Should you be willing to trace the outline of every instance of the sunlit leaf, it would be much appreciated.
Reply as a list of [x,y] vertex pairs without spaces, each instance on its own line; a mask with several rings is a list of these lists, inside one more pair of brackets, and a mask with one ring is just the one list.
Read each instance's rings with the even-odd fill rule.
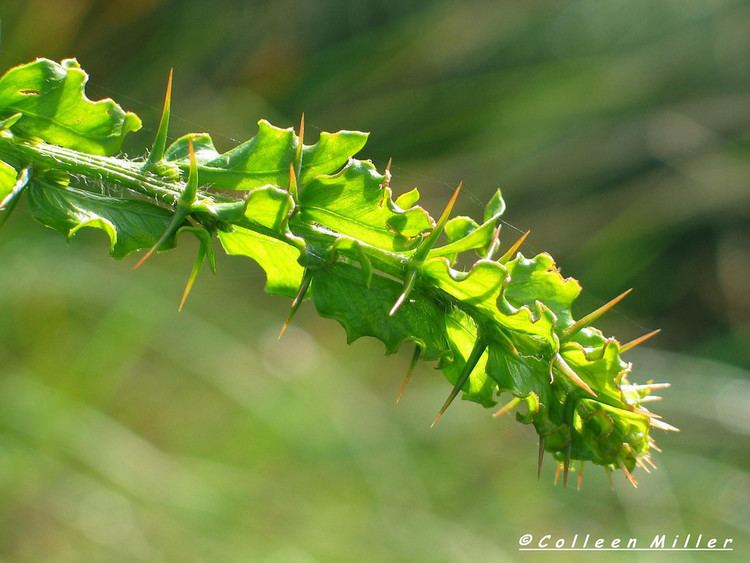
[[12,127],[13,132],[26,136],[41,138],[47,142],[93,154],[111,155],[119,151],[124,137],[130,132],[139,130],[142,122],[135,114],[125,111],[111,99],[92,101],[87,98],[84,91],[88,76],[74,59],[66,59],[59,63],[46,59],[38,59],[33,62],[13,68],[0,78],[0,117],[7,117],[17,112],[23,115]]
[[[70,187],[62,187],[40,181],[34,181],[29,190],[29,201],[32,213],[36,219],[45,225],[61,232],[71,239],[82,228],[92,228],[101,230],[106,233],[110,241],[110,251],[113,257],[122,258],[134,251],[152,247],[169,225],[172,215],[169,211],[155,206],[143,201],[122,199],[100,195]],[[174,238],[170,237],[163,245],[161,249],[174,248]]]
[[299,251],[293,247],[278,240],[241,227],[235,227],[230,231],[219,231],[218,237],[224,249],[227,254],[245,256],[255,261],[265,271],[267,280],[266,291],[271,294],[281,295],[292,297],[296,294],[302,280],[303,268],[298,264]]

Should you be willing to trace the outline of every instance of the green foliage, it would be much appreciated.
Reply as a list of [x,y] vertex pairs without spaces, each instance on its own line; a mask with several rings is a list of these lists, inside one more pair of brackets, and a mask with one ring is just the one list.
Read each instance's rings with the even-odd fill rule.
[[[652,388],[628,383],[631,366],[622,359],[623,345],[588,326],[606,307],[576,322],[571,309],[581,289],[577,281],[562,277],[550,255],[543,253],[529,259],[518,252],[519,240],[500,256],[500,218],[506,208],[499,190],[488,203],[481,224],[465,216],[447,220],[459,190],[437,221],[418,205],[419,192],[415,189],[393,200],[389,171],[381,174],[371,162],[353,159],[368,137],[358,132],[322,133],[316,145],[305,145],[295,130],[278,128],[261,119],[257,136],[220,155],[207,134],[186,134],[163,151],[169,104],[168,98],[152,156],[137,161],[107,156],[117,152],[125,134],[138,128],[141,122],[111,101],[90,102],[82,91],[86,76],[73,60],[58,64],[43,59],[10,70],[0,81],[0,119],[0,195],[3,199],[27,187],[17,170],[30,170],[27,190],[32,214],[40,222],[71,237],[84,226],[103,230],[109,238],[112,255],[119,258],[139,249],[165,250],[174,246],[176,233],[190,229],[202,242],[186,291],[186,296],[204,259],[211,261],[210,238],[217,237],[227,254],[247,256],[267,273],[267,292],[294,297],[292,315],[308,295],[321,315],[341,322],[350,342],[367,335],[381,340],[389,354],[406,342],[417,346],[420,359],[436,362],[454,387],[440,415],[457,394],[489,408],[507,396],[512,407],[523,402],[528,409],[516,419],[536,427],[542,451],[551,451],[566,473],[573,458],[629,472],[649,454],[651,425],[669,429],[641,404]],[[465,270],[458,265],[460,255],[474,256],[475,262]]]
[[0,109],[3,118],[19,112],[22,116],[12,128],[16,133],[30,137],[37,137],[51,143],[93,154],[111,155],[119,151],[123,138],[130,132],[139,130],[142,122],[135,114],[124,111],[111,100],[91,101],[85,96],[84,89],[88,77],[74,59],[66,59],[59,64],[46,59],[38,59],[34,62],[12,68],[0,80]]

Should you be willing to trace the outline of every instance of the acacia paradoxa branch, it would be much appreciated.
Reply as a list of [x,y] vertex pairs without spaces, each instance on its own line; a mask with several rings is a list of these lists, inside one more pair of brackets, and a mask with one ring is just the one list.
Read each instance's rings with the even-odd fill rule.
[[[82,228],[100,229],[108,235],[112,257],[119,258],[144,250],[139,265],[154,253],[173,248],[180,233],[191,232],[201,243],[180,307],[205,261],[214,269],[214,238],[227,254],[247,256],[265,270],[267,292],[293,298],[290,319],[305,298],[311,298],[318,312],[343,324],[350,342],[366,335],[382,340],[389,354],[408,342],[415,347],[402,392],[418,359],[436,363],[453,387],[435,422],[458,394],[487,408],[505,402],[498,415],[525,404],[515,418],[534,426],[539,436],[539,465],[545,450],[553,454],[566,483],[571,460],[590,461],[609,470],[622,469],[633,484],[632,469],[650,462],[651,428],[673,429],[644,406],[664,384],[633,385],[627,379],[632,367],[621,356],[645,337],[624,345],[590,325],[620,298],[576,321],[570,309],[582,289],[576,280],[562,276],[548,253],[528,258],[518,251],[524,239],[502,246],[500,218],[506,208],[499,191],[488,201],[481,223],[464,216],[449,218],[461,186],[437,220],[419,205],[417,189],[393,198],[388,168],[381,174],[371,162],[353,158],[366,144],[367,134],[354,131],[323,133],[314,145],[303,144],[303,129],[279,128],[261,120],[256,137],[220,154],[207,133],[189,134],[166,146],[170,111],[171,75],[160,126],[150,153],[138,160],[118,156],[124,136],[141,128],[140,119],[111,100],[90,101],[83,91],[88,77],[75,60],[39,60],[10,69],[0,80],[0,221],[4,221],[23,195],[34,219],[71,237]],[[471,267],[459,268],[458,257],[474,256]]]

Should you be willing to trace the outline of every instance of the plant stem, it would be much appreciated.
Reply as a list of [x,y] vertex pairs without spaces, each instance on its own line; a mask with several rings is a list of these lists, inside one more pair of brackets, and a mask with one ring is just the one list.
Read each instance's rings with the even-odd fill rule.
[[[97,181],[104,180],[154,199],[164,206],[174,210],[186,184],[180,179],[170,179],[152,172],[143,172],[140,163],[120,158],[87,154],[75,150],[38,141],[22,139],[3,131],[0,135],[0,159],[22,166],[30,166],[40,171],[55,170]],[[374,267],[381,272],[400,279],[405,275],[409,253],[395,253],[358,241],[360,249],[342,249],[339,253],[356,262],[362,252],[370,259]],[[218,206],[244,206],[242,201],[203,191],[196,196],[194,213],[201,220],[213,223],[222,223]],[[342,235],[319,226],[301,221],[298,214],[288,223],[292,234],[302,238],[312,247],[328,248],[330,244]],[[294,246],[288,234],[248,222],[243,227]]]

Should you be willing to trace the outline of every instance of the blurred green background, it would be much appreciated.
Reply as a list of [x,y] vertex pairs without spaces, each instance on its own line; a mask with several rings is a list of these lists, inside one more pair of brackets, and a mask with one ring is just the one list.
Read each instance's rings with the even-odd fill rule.
[[[195,249],[189,240],[136,273],[109,258],[101,234],[82,232],[70,245],[17,210],[0,235],[0,559],[4,561],[534,561],[516,549],[521,533],[650,538],[656,533],[733,537],[736,552],[712,555],[722,561],[746,561],[750,552],[750,85],[750,2],[725,0],[469,1],[336,1],[2,0],[1,68],[42,56],[57,59],[74,55],[91,74],[90,97],[111,96],[144,118],[144,130],[129,141],[127,152],[140,154],[153,136],[168,68],[176,68],[172,135],[209,130],[223,150],[253,135],[257,118],[292,126],[305,111],[310,140],[321,130],[359,129],[373,132],[364,154],[381,167],[392,156],[396,191],[420,185],[428,207],[438,210],[460,178],[466,187],[459,211],[477,216],[491,191],[501,185],[510,208],[505,217],[516,229],[533,229],[527,252],[546,250],[585,285],[579,315],[631,286],[637,291],[601,324],[625,341],[658,326],[664,333],[632,354],[635,379],[673,382],[659,411],[683,432],[656,436],[664,450],[652,475],[636,472],[641,488],[633,491],[619,474],[612,492],[602,471],[589,467],[582,492],[552,487],[552,461],[536,482],[536,434],[508,418],[497,420],[476,406],[458,402],[434,431],[428,425],[449,388],[429,366],[421,367],[400,406],[392,404],[408,355],[382,356],[382,346],[366,340],[347,347],[342,329],[304,307],[285,339],[275,340],[289,303],[262,294],[262,272],[244,259],[221,257],[219,276],[202,275],[185,312],[177,314],[177,301]],[[630,554],[612,559],[691,560],[691,554]],[[580,553],[543,554],[549,560],[579,560]]]

